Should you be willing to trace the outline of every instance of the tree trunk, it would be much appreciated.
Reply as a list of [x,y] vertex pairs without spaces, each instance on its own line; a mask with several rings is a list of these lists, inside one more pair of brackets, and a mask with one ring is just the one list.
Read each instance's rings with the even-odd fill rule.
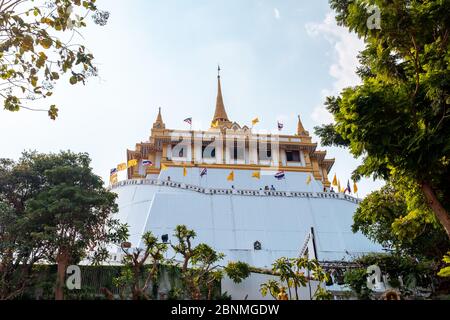
[[69,259],[68,253],[66,249],[61,249],[58,253],[56,260],[57,264],[57,276],[55,292],[55,300],[64,300],[64,291],[65,281],[66,269],[68,265]]
[[132,299],[135,300],[140,300],[141,298],[142,292],[140,286],[140,274],[141,266],[139,263],[134,266],[134,280],[132,292]]
[[442,205],[436,196],[436,195],[429,183],[423,182],[421,186],[426,199],[430,207],[433,211],[436,217],[443,227],[447,234],[450,240],[450,216],[446,209]]
[[212,282],[209,282],[207,286],[208,288],[207,300],[211,301],[212,299],[212,295],[214,287],[213,284],[214,286],[214,282],[210,281]]

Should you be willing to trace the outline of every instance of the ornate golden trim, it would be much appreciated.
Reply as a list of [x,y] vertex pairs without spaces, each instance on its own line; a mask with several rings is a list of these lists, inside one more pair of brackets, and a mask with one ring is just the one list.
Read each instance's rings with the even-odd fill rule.
[[170,167],[183,168],[181,167],[192,168],[208,168],[215,169],[238,170],[251,170],[274,171],[297,172],[303,172],[312,174],[316,180],[321,181],[322,179],[321,175],[314,174],[312,166],[310,167],[299,167],[281,166],[277,167],[265,166],[250,164],[201,164],[185,163],[181,164],[170,162],[161,162],[165,165],[170,168]]

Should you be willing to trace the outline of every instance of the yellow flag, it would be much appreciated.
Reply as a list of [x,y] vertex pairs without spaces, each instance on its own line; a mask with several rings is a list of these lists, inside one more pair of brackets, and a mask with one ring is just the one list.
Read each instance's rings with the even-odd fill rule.
[[353,187],[354,193],[357,193],[358,192],[358,188],[356,183],[354,180],[354,184]]
[[110,176],[110,184],[113,184],[118,182],[118,179],[117,174],[114,174]]
[[308,175],[306,182],[308,186],[311,182],[311,175]]
[[341,189],[340,181],[338,180],[337,184],[338,192],[342,192]]
[[160,167],[162,171],[166,170],[169,168],[167,166],[161,163],[161,166]]
[[255,171],[252,173],[252,177],[255,178],[260,179],[261,175],[260,171]]
[[183,167],[183,176],[187,177],[185,176],[187,176],[187,171],[186,167]]
[[234,181],[234,171],[231,171],[227,178],[228,181]]
[[133,159],[128,161],[128,166],[129,168],[132,167],[136,166],[138,163],[137,159]]
[[256,119],[255,117],[252,121],[252,124],[253,126],[257,124],[258,122],[259,124],[259,120],[257,116]]
[[127,165],[126,163],[122,163],[118,165],[117,168],[118,171],[123,171],[127,169]]
[[219,121],[218,120],[214,122],[213,121],[211,125],[212,127],[213,128],[218,128],[219,124]]
[[335,173],[332,183],[333,186],[337,186],[338,184],[336,175]]

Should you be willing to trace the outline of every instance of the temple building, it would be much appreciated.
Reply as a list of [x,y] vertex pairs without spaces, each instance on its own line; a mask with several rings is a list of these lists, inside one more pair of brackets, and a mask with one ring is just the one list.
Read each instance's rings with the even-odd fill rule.
[[[150,230],[159,238],[169,242],[173,240],[173,231],[176,226],[183,224],[197,233],[196,243],[204,242],[225,255],[224,264],[229,261],[243,261],[257,268],[269,268],[277,258],[307,256],[325,263],[336,261],[349,261],[359,255],[381,251],[381,246],[372,242],[362,235],[351,231],[352,218],[360,200],[350,195],[332,191],[328,175],[336,159],[326,159],[326,151],[319,151],[299,117],[296,134],[261,134],[251,126],[241,125],[229,119],[223,99],[220,74],[217,76],[218,88],[215,108],[210,127],[206,130],[178,130],[166,128],[162,110],[159,110],[147,141],[138,143],[134,150],[127,150],[127,160],[136,164],[128,168],[126,180],[115,183],[111,188],[118,194],[119,216],[122,222],[129,223],[132,247],[142,246],[141,237],[143,233]],[[259,292],[258,281],[254,279],[243,282],[239,288],[230,282],[223,282],[223,290],[235,292],[234,299],[249,294],[249,298],[260,298],[250,295]],[[259,119],[253,119],[255,125]]]
[[[136,144],[135,150],[127,150],[127,160],[137,159],[139,165],[128,169],[128,179],[151,177],[156,178],[161,174],[161,164],[171,168],[181,167],[194,168],[198,167],[216,169],[257,170],[271,170],[275,167],[279,170],[296,173],[310,173],[317,183],[328,189],[330,185],[328,174],[335,160],[325,158],[326,151],[316,151],[317,143],[313,143],[309,132],[305,130],[299,115],[296,135],[260,135],[252,132],[252,129],[229,120],[224,104],[222,94],[220,76],[218,76],[218,90],[215,110],[210,129],[206,131],[191,131],[167,129],[164,123],[160,108],[148,141]],[[153,166],[143,166],[142,160],[150,160]],[[209,144],[211,150],[205,150]],[[181,138],[185,141],[180,143]]]

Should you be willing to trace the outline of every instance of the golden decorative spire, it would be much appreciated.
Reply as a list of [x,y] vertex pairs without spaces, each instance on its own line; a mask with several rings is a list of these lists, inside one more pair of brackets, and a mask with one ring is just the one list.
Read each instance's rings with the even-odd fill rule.
[[229,120],[227,114],[225,110],[222,94],[220,76],[220,66],[218,66],[218,91],[217,95],[215,113],[213,118],[212,123],[216,123],[216,121],[223,122],[229,122]]
[[298,120],[297,131],[297,135],[300,136],[308,136],[309,134],[309,132],[305,130],[301,121],[300,115],[298,115]]
[[153,123],[153,128],[156,129],[165,129],[165,125],[162,119],[161,110],[161,108],[159,108],[159,110],[157,118],[154,124]]

